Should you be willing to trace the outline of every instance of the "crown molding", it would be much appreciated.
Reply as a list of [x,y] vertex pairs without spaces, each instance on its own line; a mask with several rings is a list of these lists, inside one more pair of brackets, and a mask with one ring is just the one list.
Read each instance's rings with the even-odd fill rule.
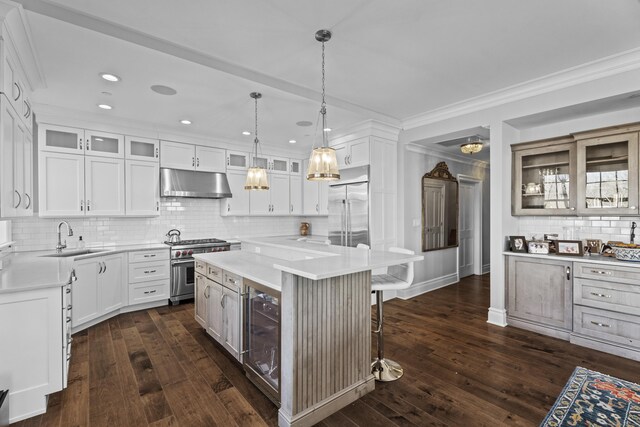
[[490,166],[489,162],[479,160],[457,155],[427,146],[409,143],[405,145],[405,149],[410,152],[422,154],[447,160],[454,162],[485,168],[489,168]]
[[396,142],[398,141],[399,135],[402,128],[398,125],[392,124],[371,119],[373,120],[366,120],[355,124],[344,129],[341,129],[335,132],[331,132],[331,136],[329,140],[329,145],[331,146],[359,138],[370,136],[382,138]]
[[573,67],[538,78],[514,85],[492,92],[417,115],[406,118],[402,123],[405,130],[411,129],[444,120],[506,104],[512,102],[562,89],[629,71],[640,69],[640,47],[599,59],[588,63]]

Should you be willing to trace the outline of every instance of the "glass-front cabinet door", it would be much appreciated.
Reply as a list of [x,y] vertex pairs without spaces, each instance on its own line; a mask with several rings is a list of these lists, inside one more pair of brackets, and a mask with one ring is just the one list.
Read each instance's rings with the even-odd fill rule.
[[159,140],[155,139],[144,138],[129,136],[125,136],[125,158],[131,160],[139,160],[155,162],[159,162]]
[[578,214],[586,216],[617,214],[637,214],[639,190],[638,183],[638,132],[633,132],[614,135],[578,140],[577,144],[578,178],[577,184],[581,190],[578,195]]
[[102,132],[86,130],[85,133],[85,154],[95,156],[117,158],[124,158],[124,136],[120,135]]
[[576,207],[576,166],[575,145],[570,138],[554,140],[547,145],[520,149],[516,146],[512,147],[513,151],[514,169],[513,201],[512,210],[513,215],[575,215]]

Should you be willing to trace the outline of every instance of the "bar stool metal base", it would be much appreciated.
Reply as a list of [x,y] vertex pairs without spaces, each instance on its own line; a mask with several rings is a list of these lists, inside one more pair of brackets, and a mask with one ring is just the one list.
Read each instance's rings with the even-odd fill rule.
[[389,359],[386,359],[376,359],[372,362],[371,367],[371,371],[374,376],[376,381],[388,382],[397,380],[401,378],[403,374],[403,368],[396,362]]

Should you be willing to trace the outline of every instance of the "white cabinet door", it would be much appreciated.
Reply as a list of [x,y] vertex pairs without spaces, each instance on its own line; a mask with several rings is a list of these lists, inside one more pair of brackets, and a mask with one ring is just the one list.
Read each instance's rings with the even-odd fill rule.
[[[271,214],[271,207],[270,190],[245,190],[245,192],[249,193],[250,199],[250,213],[253,215],[267,215]],[[270,189],[273,184],[274,179],[274,175],[268,175]]]
[[195,145],[174,142],[166,141],[161,141],[160,162],[161,167],[168,168],[191,170],[195,169]]
[[72,327],[75,328],[99,316],[98,297],[98,276],[100,271],[98,257],[86,260],[78,261],[74,263],[75,274],[78,280],[72,283]]
[[126,187],[125,192],[126,202],[125,211],[127,215],[138,216],[156,216],[160,215],[159,206],[159,167],[158,163],[145,161],[131,160],[125,160],[125,177]]
[[370,163],[369,154],[370,156],[370,149],[369,138],[365,137],[351,142],[349,144],[350,147],[349,152],[349,156],[347,160],[350,167],[369,165]]
[[38,139],[39,149],[45,151],[72,154],[84,154],[84,130],[76,128],[53,125],[45,124],[40,124],[38,130]]
[[302,198],[302,179],[299,175],[295,176],[291,175],[290,178],[290,187],[289,191],[290,205],[290,214],[295,215],[301,215],[303,211]]
[[100,315],[106,314],[118,309],[123,306],[124,302],[123,285],[123,261],[124,253],[115,255],[98,258],[98,262],[101,263],[102,268],[98,270],[100,272],[98,276],[98,310]]
[[207,329],[207,323],[208,319],[207,315],[208,303],[208,296],[209,292],[208,285],[206,281],[204,276],[200,274],[196,274],[195,279],[195,288],[194,293],[195,301],[195,305],[194,309],[195,319],[203,328]]
[[275,174],[275,173],[271,175],[270,189],[271,213],[273,215],[288,215],[291,209],[289,195],[289,175]]
[[270,156],[269,160],[270,166],[270,170],[275,174],[289,174],[289,159],[285,158]]
[[125,211],[125,197],[124,192],[125,188],[124,179],[124,160],[102,157],[85,157],[85,203],[87,216],[124,215]]
[[129,136],[125,136],[125,159],[134,160],[141,160],[146,161],[159,162],[159,141],[155,139],[137,137]]
[[39,215],[45,217],[61,217],[84,216],[84,173],[85,157],[81,155],[73,155],[42,151],[39,158],[39,202],[40,210]]
[[301,176],[303,173],[306,178],[306,170],[302,172],[302,161],[300,160],[294,159],[290,159],[289,167],[289,171],[291,175],[297,176]]
[[250,211],[250,191],[244,189],[246,178],[246,172],[239,170],[231,170],[227,172],[227,177],[232,195],[232,198],[225,198],[221,204],[221,216],[244,215],[249,215]]
[[250,158],[250,154],[246,152],[227,151],[227,160],[226,164],[227,166],[227,170],[246,170],[249,166]]
[[0,173],[2,174],[1,185],[2,195],[0,199],[0,216],[5,217],[15,217],[21,204],[23,196],[16,180],[16,175],[20,168],[16,166],[16,161],[19,156],[22,160],[22,144],[18,144],[18,138],[17,134],[19,120],[17,114],[10,103],[1,97],[0,102],[2,110],[0,120],[0,124],[2,131],[0,135],[1,139],[1,149],[2,167]]
[[328,210],[328,194],[329,182],[318,182],[318,215],[328,215],[329,211]]
[[308,165],[308,160],[303,161],[303,171],[305,171],[304,177],[302,181],[303,200],[302,211],[303,215],[317,215],[319,211],[318,199],[319,191],[319,186],[318,182],[314,181],[310,181],[306,179],[306,172]]
[[207,172],[219,172],[224,173],[226,169],[225,167],[226,153],[224,149],[201,146],[196,146],[195,152],[196,154],[196,170]]
[[336,150],[337,161],[339,169],[343,169],[348,165],[349,147],[347,143],[336,145],[332,147]]
[[33,216],[33,144],[32,135],[25,131],[24,138],[24,191],[24,199],[23,203],[24,209],[24,216]]
[[104,132],[85,130],[85,154],[87,155],[114,158],[124,158],[124,136],[122,135],[108,133]]
[[222,310],[222,298],[223,294],[221,285],[207,278],[205,278],[208,288],[208,305],[207,309],[208,313],[207,332],[215,339],[219,342],[222,342],[223,321]]
[[223,346],[237,359],[239,359],[240,351],[240,315],[241,311],[239,294],[237,290],[233,290],[223,286],[222,307],[223,305]]

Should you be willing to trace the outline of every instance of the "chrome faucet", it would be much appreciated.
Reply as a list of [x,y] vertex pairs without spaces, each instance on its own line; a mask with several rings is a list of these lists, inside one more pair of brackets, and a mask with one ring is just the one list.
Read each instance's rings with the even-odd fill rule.
[[630,239],[630,243],[633,244],[634,242],[635,236],[636,222],[632,222],[631,228]]
[[72,229],[66,221],[63,221],[58,224],[57,229],[57,236],[58,238],[56,248],[56,252],[59,253],[65,248],[67,247],[66,240],[62,244],[61,237],[61,228],[63,224],[66,225],[67,229],[68,236],[73,236],[73,231]]

